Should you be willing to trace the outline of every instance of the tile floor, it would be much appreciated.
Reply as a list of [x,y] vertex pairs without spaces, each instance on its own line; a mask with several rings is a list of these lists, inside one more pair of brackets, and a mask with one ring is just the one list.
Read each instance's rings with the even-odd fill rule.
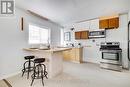
[[[115,71],[100,69],[99,65],[90,63],[86,63],[80,64],[68,62],[64,62],[64,70],[62,74],[54,78],[50,79],[45,79],[44,81],[45,85],[44,87],[130,87],[130,71],[117,72]],[[11,84],[14,87],[30,87],[31,79],[27,80],[25,75],[22,79],[21,74],[17,75],[7,79]],[[35,80],[35,81],[32,87],[43,87],[41,82],[41,80]]]

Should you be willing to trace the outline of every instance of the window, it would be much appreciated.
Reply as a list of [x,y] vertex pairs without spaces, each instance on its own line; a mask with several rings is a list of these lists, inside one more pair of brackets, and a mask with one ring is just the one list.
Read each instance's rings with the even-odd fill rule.
[[51,30],[45,28],[41,28],[41,27],[29,24],[29,44],[45,44],[49,43],[49,39],[50,33],[49,31]]
[[61,45],[64,45],[64,29],[61,28]]

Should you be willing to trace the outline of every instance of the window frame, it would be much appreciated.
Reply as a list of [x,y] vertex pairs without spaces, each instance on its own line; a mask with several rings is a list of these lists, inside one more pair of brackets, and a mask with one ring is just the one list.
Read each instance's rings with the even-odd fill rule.
[[[50,38],[51,36],[51,29],[45,26],[44,26],[37,24],[33,23],[29,23],[28,26],[28,44],[32,45],[35,44],[33,45],[37,44],[35,45],[42,44],[50,44],[51,40]],[[49,30],[48,31],[48,43],[42,43],[41,40],[41,37],[39,42],[41,43],[30,43],[29,39],[30,41],[29,37],[30,39],[29,33],[30,32],[29,29],[30,24],[31,26],[35,26],[41,28]],[[39,34],[40,34],[40,33],[39,32]]]

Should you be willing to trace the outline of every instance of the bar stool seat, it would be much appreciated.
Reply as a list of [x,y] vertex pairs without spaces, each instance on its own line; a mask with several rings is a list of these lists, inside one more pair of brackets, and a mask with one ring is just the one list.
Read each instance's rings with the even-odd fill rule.
[[34,60],[34,63],[41,63],[45,62],[45,58],[38,58]]
[[35,58],[35,56],[25,56],[24,58],[26,59],[24,60],[33,59]]

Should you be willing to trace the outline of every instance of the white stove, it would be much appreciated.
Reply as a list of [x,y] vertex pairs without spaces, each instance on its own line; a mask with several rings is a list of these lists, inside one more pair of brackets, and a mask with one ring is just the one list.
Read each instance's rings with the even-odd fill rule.
[[102,60],[100,62],[100,67],[103,68],[112,70],[121,71],[122,69],[122,51],[120,47],[120,43],[118,42],[102,42],[101,45],[100,50],[102,53]]

